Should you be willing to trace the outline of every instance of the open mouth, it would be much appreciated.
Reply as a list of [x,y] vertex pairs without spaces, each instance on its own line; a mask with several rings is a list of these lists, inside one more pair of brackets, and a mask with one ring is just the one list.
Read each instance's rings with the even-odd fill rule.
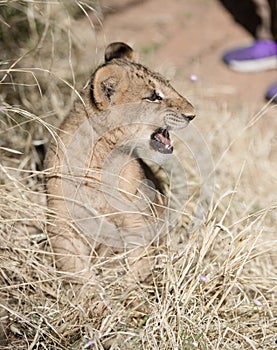
[[170,136],[167,128],[163,128],[159,127],[161,128],[156,129],[152,135],[151,133],[151,137],[150,144],[154,150],[155,150],[161,153],[167,154],[171,154],[173,151],[173,146],[171,143]]

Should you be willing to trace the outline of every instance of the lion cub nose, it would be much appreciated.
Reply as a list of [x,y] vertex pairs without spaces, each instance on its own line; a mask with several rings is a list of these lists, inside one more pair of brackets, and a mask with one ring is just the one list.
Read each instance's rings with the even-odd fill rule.
[[185,119],[189,122],[193,120],[195,118],[195,114],[192,115],[188,114],[182,114],[182,118],[183,116],[184,118]]
[[187,122],[188,122],[192,121],[195,117],[196,115],[196,111],[194,107],[189,101],[185,100],[185,104],[182,111],[181,110],[182,116]]

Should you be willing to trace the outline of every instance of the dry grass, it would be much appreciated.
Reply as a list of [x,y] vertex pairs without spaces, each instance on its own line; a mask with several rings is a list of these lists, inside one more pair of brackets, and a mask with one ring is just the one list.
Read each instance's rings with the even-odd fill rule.
[[[213,157],[215,172],[214,197],[202,225],[192,232],[186,217],[156,255],[150,282],[144,284],[137,282],[135,289],[127,291],[119,275],[115,278],[105,270],[98,274],[98,291],[92,290],[88,284],[77,287],[64,282],[61,274],[54,269],[53,258],[45,229],[47,211],[44,190],[44,173],[41,166],[41,148],[55,133],[55,127],[69,110],[76,80],[81,83],[85,73],[77,68],[77,60],[73,56],[75,42],[64,23],[69,24],[85,10],[87,17],[90,10],[82,1],[67,9],[62,2],[44,4],[27,1],[15,2],[1,1],[1,50],[6,56],[2,63],[0,90],[1,94],[0,139],[0,216],[0,349],[176,349],[276,349],[277,320],[276,287],[277,283],[276,200],[276,136],[271,128],[263,129],[261,121],[275,107],[268,105],[256,114],[250,114],[241,107],[234,113],[210,103],[203,104],[200,109],[200,116],[195,123],[203,136]],[[197,192],[199,182],[190,163],[194,160],[187,158],[190,186]],[[201,118],[201,114],[209,115],[207,126],[207,118]],[[51,58],[44,53],[50,50]],[[29,34],[18,36],[18,32]],[[92,7],[93,2],[86,1]]]

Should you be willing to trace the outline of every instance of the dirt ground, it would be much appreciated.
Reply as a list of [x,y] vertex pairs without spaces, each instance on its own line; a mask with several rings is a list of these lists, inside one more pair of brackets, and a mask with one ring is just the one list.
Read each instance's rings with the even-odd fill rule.
[[[226,9],[216,0],[195,0],[191,1],[177,0],[166,1],[154,0],[137,1],[125,0],[103,0],[102,4],[105,15],[102,24],[93,40],[95,40],[99,49],[112,41],[125,41],[134,47],[140,54],[140,60],[166,75],[179,83],[183,84],[186,89],[185,94],[196,104],[201,100],[215,100],[217,104],[247,105],[259,108],[264,105],[264,94],[268,86],[277,79],[276,71],[270,71],[255,73],[238,73],[230,71],[221,61],[221,56],[224,51],[234,47],[250,43],[253,39],[247,31],[236,23]],[[88,47],[89,37],[84,38],[83,33],[84,27],[78,26],[81,43]],[[91,61],[91,52],[84,51],[83,59],[87,62]],[[190,82],[191,75],[196,75],[197,82]],[[102,59],[102,53],[100,49],[98,59]]]

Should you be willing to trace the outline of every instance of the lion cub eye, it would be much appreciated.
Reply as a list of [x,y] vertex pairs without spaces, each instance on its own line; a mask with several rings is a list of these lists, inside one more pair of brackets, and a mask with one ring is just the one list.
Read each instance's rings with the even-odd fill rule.
[[151,102],[155,102],[163,100],[163,95],[158,93],[154,90],[151,95],[150,97],[144,98],[147,100]]

